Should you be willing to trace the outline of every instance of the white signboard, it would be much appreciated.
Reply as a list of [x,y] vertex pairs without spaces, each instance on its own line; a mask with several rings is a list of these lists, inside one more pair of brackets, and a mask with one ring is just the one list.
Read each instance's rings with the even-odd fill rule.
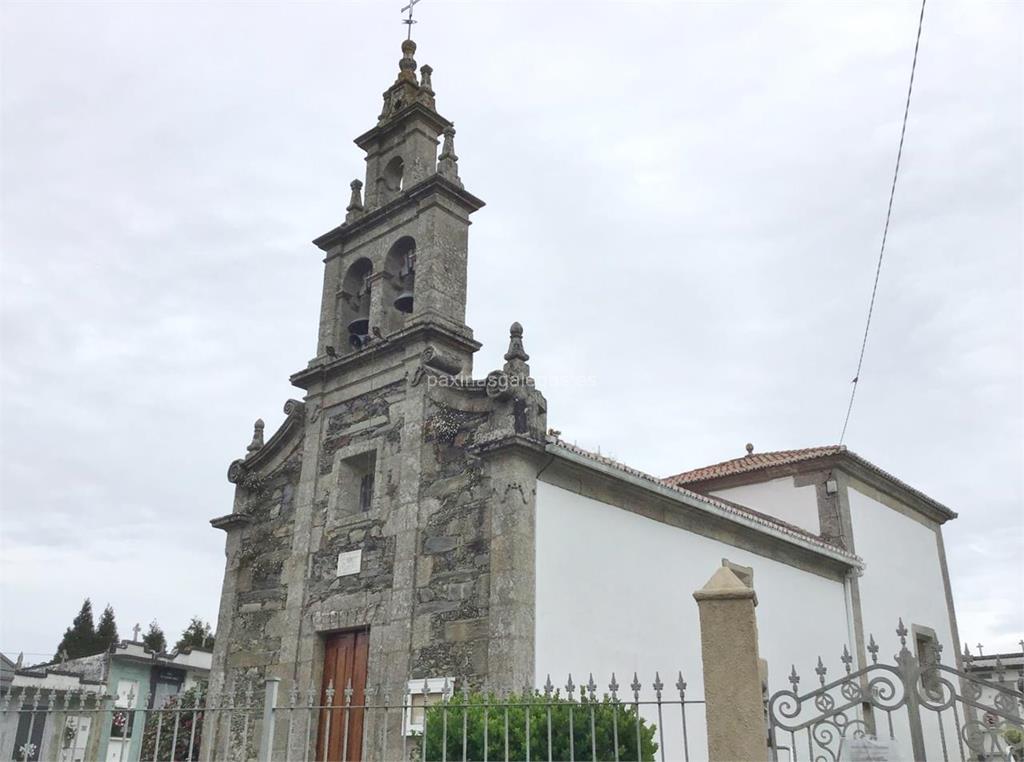
[[337,577],[359,574],[361,568],[362,549],[353,551],[343,552],[339,554],[337,564]]
[[840,750],[839,759],[843,762],[900,762],[901,758],[899,746],[895,740],[869,738],[858,738],[844,739]]

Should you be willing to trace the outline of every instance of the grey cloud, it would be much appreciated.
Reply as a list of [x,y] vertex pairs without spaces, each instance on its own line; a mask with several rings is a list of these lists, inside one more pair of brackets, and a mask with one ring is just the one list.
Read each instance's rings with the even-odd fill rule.
[[[242,452],[258,415],[275,427],[283,400],[301,393],[286,382],[314,350],[322,264],[310,239],[338,223],[362,160],[351,139],[372,125],[399,57],[397,11],[378,4],[8,4],[4,7],[2,331],[0,649],[49,652],[84,595],[115,604],[124,629],[157,616],[171,632],[194,613],[215,619],[224,541],[205,521],[231,510],[226,464]],[[749,440],[763,450],[836,441],[856,361],[891,176],[916,18],[912,5],[718,4],[587,4],[552,4],[436,2],[422,6],[418,61],[432,64],[440,111],[457,122],[461,174],[469,189],[489,202],[471,231],[469,322],[485,345],[476,360],[478,375],[500,364],[509,322],[520,319],[538,376],[593,378],[589,385],[545,387],[553,427],[657,475],[735,456]],[[854,450],[962,512],[945,534],[964,637],[1012,646],[1024,625],[1019,599],[1022,474],[1022,125],[1019,6],[965,3],[930,5],[889,249],[849,442]],[[33,618],[11,616],[42,596],[50,603]]]

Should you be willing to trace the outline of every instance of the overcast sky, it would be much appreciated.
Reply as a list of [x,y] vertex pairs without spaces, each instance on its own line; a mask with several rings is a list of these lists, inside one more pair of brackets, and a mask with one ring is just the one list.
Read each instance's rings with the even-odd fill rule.
[[[115,607],[123,637],[156,617],[173,641],[193,613],[215,621],[223,567],[224,536],[207,521],[232,510],[226,465],[243,454],[257,416],[275,431],[285,399],[302,395],[286,380],[314,354],[323,262],[310,240],[342,220],[351,178],[363,176],[362,154],[350,140],[375,124],[381,93],[395,78],[404,29],[395,3],[4,3],[2,23],[2,330],[0,650],[38,660],[50,655],[84,597]],[[567,438],[660,476],[741,455],[748,440],[760,451],[837,442],[863,330],[899,133],[919,6],[913,3],[670,3],[426,2],[419,6],[417,61],[432,64],[439,111],[457,124],[461,175],[468,189],[488,202],[471,230],[468,322],[485,346],[475,358],[478,377],[500,364],[510,322],[519,319],[553,426]],[[870,341],[847,442],[852,449],[961,513],[944,529],[962,637],[995,649],[1012,649],[1024,630],[1024,435],[1022,181],[1022,4],[929,1],[906,146]]]

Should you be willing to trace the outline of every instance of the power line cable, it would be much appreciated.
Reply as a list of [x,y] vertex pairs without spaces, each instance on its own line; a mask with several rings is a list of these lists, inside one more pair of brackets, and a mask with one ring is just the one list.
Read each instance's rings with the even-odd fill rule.
[[879,280],[892,213],[895,192],[901,161],[907,125],[923,23],[926,0],[922,0],[909,83],[897,154],[878,260],[855,377],[852,382],[852,389],[839,443],[843,443],[849,422],[860,377],[877,291]]

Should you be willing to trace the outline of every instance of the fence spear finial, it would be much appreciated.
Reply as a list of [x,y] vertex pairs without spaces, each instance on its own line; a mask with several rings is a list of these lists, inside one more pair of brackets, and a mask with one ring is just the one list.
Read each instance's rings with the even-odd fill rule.
[[821,656],[819,656],[817,660],[817,664],[814,671],[818,675],[820,684],[822,686],[824,686],[827,669],[823,663]]
[[791,672],[788,679],[792,686],[792,690],[795,694],[797,692],[800,678],[795,668],[795,664],[793,664],[791,668]]
[[676,685],[680,693],[680,697],[681,701],[685,701],[685,692],[687,684],[683,677],[680,670],[678,674],[678,679]]

